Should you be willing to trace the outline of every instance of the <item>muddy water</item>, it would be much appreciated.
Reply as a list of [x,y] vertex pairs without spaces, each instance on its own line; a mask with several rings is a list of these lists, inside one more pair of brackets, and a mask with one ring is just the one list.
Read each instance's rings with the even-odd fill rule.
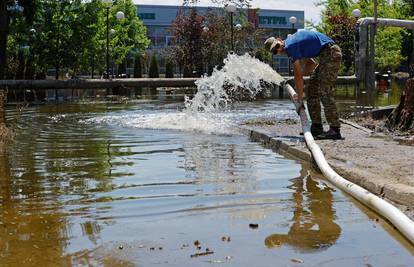
[[[95,103],[38,107],[28,108],[18,120],[13,119],[18,115],[9,110],[9,123],[16,126],[16,144],[0,155],[0,266],[248,266],[412,266],[414,248],[384,221],[330,185],[306,166],[265,149],[236,132],[232,133],[212,121],[199,121],[200,128],[195,128],[179,111],[183,104],[149,102],[132,104],[103,104]],[[285,119],[296,116],[289,102],[268,101],[238,105],[234,110],[219,115],[234,122],[256,117]],[[220,134],[212,134],[211,124],[219,130]]]
[[393,79],[389,87],[384,91],[374,90],[372,97],[367,91],[357,87],[356,85],[335,85],[335,98],[340,112],[352,112],[365,110],[364,106],[365,107],[370,107],[378,108],[386,106],[398,105],[400,101],[400,97],[402,93],[405,83],[404,81]]

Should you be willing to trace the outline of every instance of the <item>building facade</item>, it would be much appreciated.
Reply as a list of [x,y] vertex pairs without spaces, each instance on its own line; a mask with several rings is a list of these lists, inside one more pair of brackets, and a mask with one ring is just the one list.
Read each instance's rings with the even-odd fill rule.
[[[179,13],[182,6],[154,5],[137,5],[138,16],[143,23],[147,28],[147,33],[148,37],[151,41],[150,50],[154,50],[163,48],[171,44],[173,39],[172,23],[176,18]],[[267,9],[247,9],[243,11],[247,17],[248,21],[252,23],[258,28],[267,30],[268,36],[275,36],[284,38],[289,34],[304,28],[304,11],[279,10]],[[275,68],[282,72],[287,72],[288,61],[286,56],[274,56],[273,64]],[[205,14],[211,10],[219,12],[225,15],[224,9],[217,7],[197,7],[198,14]],[[296,24],[290,23],[289,19],[291,16],[296,18]],[[235,19],[237,22],[237,13]]]

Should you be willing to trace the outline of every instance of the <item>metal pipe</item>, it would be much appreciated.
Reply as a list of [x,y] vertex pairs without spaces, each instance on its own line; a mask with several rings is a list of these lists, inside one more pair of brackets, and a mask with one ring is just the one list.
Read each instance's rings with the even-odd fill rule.
[[374,106],[374,101],[375,79],[375,38],[377,26],[377,0],[374,0],[374,20],[372,24],[371,23],[370,36],[370,60],[368,78],[366,84],[366,89],[368,93],[369,104],[373,106]]
[[364,18],[360,18],[358,21],[359,27],[359,43],[358,41],[359,52],[356,60],[358,64],[357,69],[358,71],[355,76],[359,79],[365,79],[366,74],[367,54],[368,32],[368,26],[375,23],[376,26],[391,27],[399,27],[414,30],[414,21],[410,20],[405,20],[382,18],[376,18],[368,17]]
[[[328,181],[355,198],[365,205],[369,207],[390,221],[413,245],[414,243],[414,222],[407,217],[403,212],[389,203],[361,187],[345,179],[338,174],[330,167],[318,145],[316,143],[311,133],[309,124],[305,110],[302,107],[299,113],[304,134],[306,144],[319,168]],[[295,106],[299,105],[295,100],[296,92],[289,84],[285,84],[284,87],[288,92]]]

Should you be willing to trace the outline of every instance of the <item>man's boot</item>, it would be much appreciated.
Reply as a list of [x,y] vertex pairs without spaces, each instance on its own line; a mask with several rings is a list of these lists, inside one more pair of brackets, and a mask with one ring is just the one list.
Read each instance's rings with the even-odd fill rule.
[[327,139],[336,140],[343,139],[340,132],[340,128],[338,127],[330,127],[330,129],[326,132],[324,132],[316,136],[316,139],[319,140],[323,140]]
[[313,136],[313,137],[317,137],[319,135],[323,133],[323,126],[322,124],[312,123],[311,126],[310,130]]

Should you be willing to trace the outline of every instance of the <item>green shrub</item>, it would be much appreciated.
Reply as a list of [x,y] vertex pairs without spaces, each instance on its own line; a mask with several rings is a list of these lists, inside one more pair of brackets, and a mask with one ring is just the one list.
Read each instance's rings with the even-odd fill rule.
[[272,62],[272,54],[270,52],[263,48],[260,48],[256,50],[254,54],[254,57],[263,62],[268,64]]
[[154,53],[151,59],[150,67],[149,72],[149,77],[152,78],[159,78],[159,68],[157,60],[155,55]]
[[174,69],[173,64],[171,60],[167,60],[166,63],[166,67],[165,65],[166,69],[165,76],[167,78],[174,78]]
[[126,74],[126,62],[123,61],[123,62],[118,65],[118,75],[122,74]]

